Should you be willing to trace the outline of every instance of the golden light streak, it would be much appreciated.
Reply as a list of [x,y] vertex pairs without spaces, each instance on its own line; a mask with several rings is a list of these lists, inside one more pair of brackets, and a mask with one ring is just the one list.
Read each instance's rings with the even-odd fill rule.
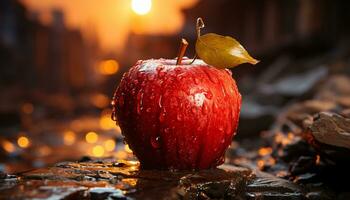
[[[151,11],[146,15],[139,16],[138,14],[134,14],[131,4],[131,0],[105,0],[101,1],[97,0],[75,0],[71,1],[55,0],[40,1],[38,0],[20,0],[31,12],[36,14],[40,20],[46,24],[50,24],[53,20],[52,14],[52,10],[62,10],[64,16],[65,24],[70,28],[81,29],[84,37],[85,38],[92,41],[98,40],[102,49],[109,52],[114,51],[124,52],[129,33],[135,29],[144,34],[160,35],[164,35],[176,34],[180,31],[184,24],[185,20],[182,10],[192,7],[200,0],[152,0]],[[139,20],[142,27],[137,23]]]
[[91,144],[96,143],[98,140],[98,134],[94,132],[90,131],[92,132],[88,132],[85,136],[86,143],[87,142]]
[[17,142],[18,146],[22,148],[26,148],[29,147],[30,143],[29,139],[27,137],[23,136],[22,136],[18,138]]

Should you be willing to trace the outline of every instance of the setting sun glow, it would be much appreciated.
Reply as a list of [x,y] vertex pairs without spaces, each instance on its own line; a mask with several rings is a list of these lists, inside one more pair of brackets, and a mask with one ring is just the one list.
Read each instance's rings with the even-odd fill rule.
[[[177,34],[183,27],[185,21],[185,17],[182,11],[195,5],[200,0],[118,0],[105,0],[101,1],[97,0],[76,0],[72,1],[52,0],[41,1],[37,0],[20,0],[31,12],[33,16],[37,16],[40,21],[49,26],[53,21],[52,11],[57,10],[61,11],[64,15],[64,24],[69,28],[80,29],[84,37],[89,40],[95,40],[95,35],[102,49],[108,52],[124,52],[130,32],[136,32],[140,34],[155,35],[166,35]],[[109,74],[116,70],[116,67],[111,67],[106,71],[102,70]]]
[[132,9],[136,14],[140,15],[144,15],[150,12],[152,5],[152,1],[150,0],[132,0],[131,5]]

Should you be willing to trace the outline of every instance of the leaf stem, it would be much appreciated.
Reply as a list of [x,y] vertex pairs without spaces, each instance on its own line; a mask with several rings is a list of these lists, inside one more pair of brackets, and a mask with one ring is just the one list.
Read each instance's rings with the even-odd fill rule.
[[190,61],[190,65],[194,63],[194,62],[197,58],[197,54],[195,54],[191,62]]
[[197,19],[196,26],[197,40],[200,36],[200,29],[204,28],[205,26],[203,19],[200,17],[198,18]]
[[[203,20],[200,16],[199,18],[197,18],[196,26],[197,40],[199,39],[200,35],[201,35],[200,30],[205,27],[205,25]],[[190,64],[193,64],[194,62],[197,58],[197,54],[195,54]]]
[[188,41],[187,43],[186,39],[182,38],[181,41],[178,54],[177,59],[176,65],[181,65],[182,60],[185,53],[186,49],[188,45]]

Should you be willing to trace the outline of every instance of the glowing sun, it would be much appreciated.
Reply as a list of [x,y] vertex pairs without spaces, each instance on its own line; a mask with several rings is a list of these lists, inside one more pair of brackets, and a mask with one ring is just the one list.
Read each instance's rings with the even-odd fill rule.
[[144,15],[150,12],[152,5],[152,0],[132,0],[131,5],[132,9],[136,14],[140,15]]

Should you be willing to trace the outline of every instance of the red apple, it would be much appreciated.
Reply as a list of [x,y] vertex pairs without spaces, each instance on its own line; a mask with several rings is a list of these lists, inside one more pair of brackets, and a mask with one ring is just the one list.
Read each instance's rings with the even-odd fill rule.
[[224,159],[224,154],[231,142],[237,128],[241,103],[241,97],[230,71],[226,69],[220,69],[207,65],[201,60],[197,60],[191,65],[190,60],[185,58],[182,65],[176,65],[176,60],[168,59],[161,59],[139,60],[129,71],[125,73],[115,93],[112,103],[114,111],[114,117],[116,117],[126,141],[140,161],[143,168],[162,169],[207,169],[223,163]]

